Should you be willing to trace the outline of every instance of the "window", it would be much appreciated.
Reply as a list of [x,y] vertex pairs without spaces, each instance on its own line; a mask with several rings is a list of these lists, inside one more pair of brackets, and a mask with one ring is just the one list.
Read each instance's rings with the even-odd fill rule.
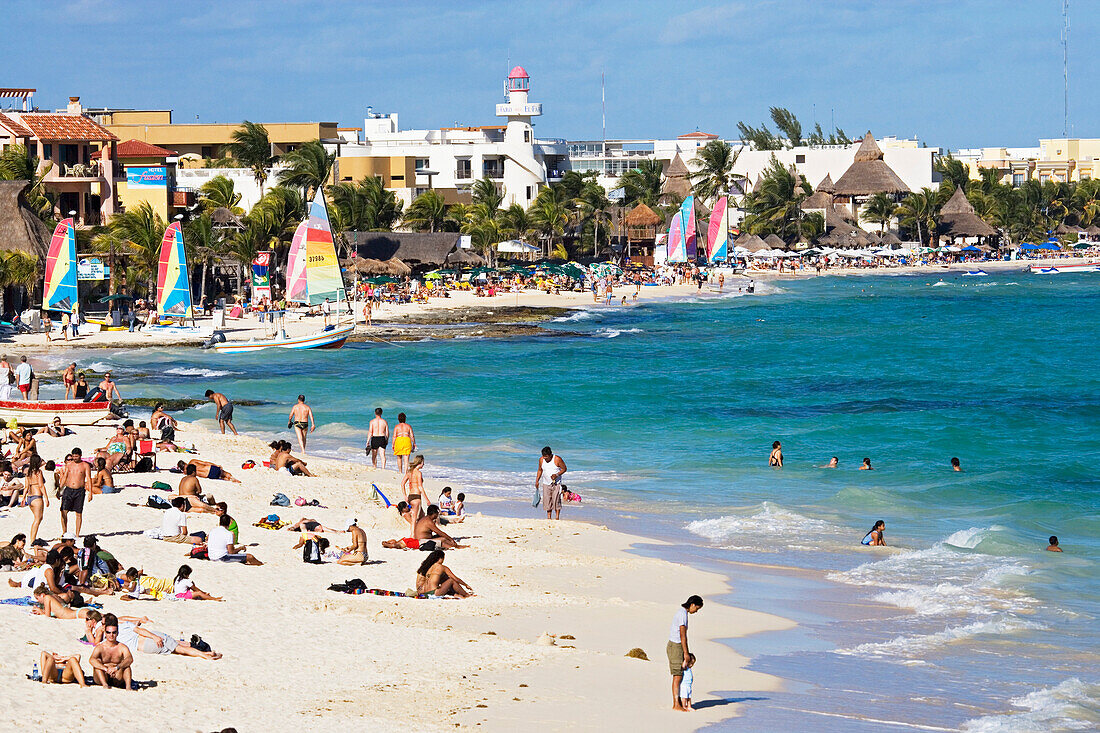
[[404,175],[402,174],[395,174],[391,176],[391,181],[404,181]]
[[1025,174],[1021,173],[1012,173],[1012,183],[1013,187],[1020,187],[1024,183],[1026,179]]
[[524,143],[532,143],[532,130],[524,130]]
[[295,151],[298,147],[298,145],[294,144],[289,144],[285,146],[285,152],[287,153]]
[[420,170],[429,168],[429,159],[425,158],[415,158],[415,169]]
[[456,179],[461,180],[467,180],[472,178],[472,172],[471,159],[467,158],[460,158],[456,160]]
[[536,187],[530,186],[526,186],[527,194],[526,199],[530,200],[534,198],[534,188]]
[[215,157],[214,146],[210,145],[201,146],[200,154],[202,158],[206,159],[210,159]]
[[52,160],[52,145],[48,144],[43,144],[43,158],[46,160]]
[[806,156],[803,154],[796,154],[795,159],[795,164],[804,164],[806,161]]
[[503,160],[498,158],[487,158],[483,160],[483,177],[494,178],[503,178],[504,170]]

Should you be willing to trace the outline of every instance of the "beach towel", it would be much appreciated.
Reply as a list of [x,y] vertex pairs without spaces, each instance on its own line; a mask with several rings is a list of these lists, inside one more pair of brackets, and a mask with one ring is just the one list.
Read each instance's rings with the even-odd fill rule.
[[28,597],[20,597],[4,599],[0,599],[0,604],[27,607],[41,605],[34,601],[29,595]]
[[253,526],[271,530],[278,530],[290,524],[290,522],[283,520],[279,520],[272,522],[265,518],[253,524]]
[[437,596],[433,594],[417,594],[411,591],[402,592],[376,588],[362,587],[349,587],[349,583],[331,585],[329,589],[340,593],[360,595],[365,594],[387,597],[397,597],[419,599],[441,599],[452,598],[448,596]]

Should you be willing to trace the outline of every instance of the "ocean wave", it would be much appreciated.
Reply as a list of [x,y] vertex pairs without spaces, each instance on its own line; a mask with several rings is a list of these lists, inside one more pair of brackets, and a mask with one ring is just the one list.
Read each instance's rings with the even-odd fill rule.
[[643,329],[637,328],[622,329],[608,328],[603,328],[594,332],[593,335],[606,338],[614,338],[622,334],[639,333],[644,332]]
[[578,310],[568,315],[555,318],[549,322],[556,323],[574,322],[593,318],[595,314],[590,310],[584,309],[582,310]]
[[213,370],[201,368],[190,368],[179,367],[165,370],[164,374],[169,374],[181,376],[194,376],[210,378],[225,376],[240,373],[227,370]]
[[994,541],[1003,528],[972,528],[958,531],[927,549],[903,552],[886,558],[863,564],[847,571],[829,573],[827,577],[840,582],[880,589],[874,600],[914,611],[919,616],[953,616],[969,614],[980,617],[1003,612],[1027,613],[1033,610],[1039,601],[1012,585],[1013,581],[1031,573],[1030,569],[1020,558],[983,553],[978,549],[985,542]]
[[864,643],[852,648],[838,649],[834,653],[842,655],[870,657],[912,657],[945,645],[979,636],[1012,634],[1023,630],[1047,628],[1039,624],[1011,617],[1006,617],[989,621],[980,621],[960,626],[951,627],[932,634],[905,635],[883,642]]
[[932,284],[932,287],[936,287],[953,286],[955,283],[946,282],[942,280]]
[[369,429],[355,427],[346,423],[340,422],[330,422],[318,425],[313,434],[319,437],[328,438],[349,438],[364,439],[369,433]]
[[833,534],[843,531],[841,528],[824,521],[813,519],[775,505],[770,502],[763,502],[760,506],[751,508],[748,513],[694,521],[687,524],[686,529],[691,532],[714,542],[726,542],[743,535],[767,535],[778,541],[787,536],[794,538],[806,533],[823,534]]
[[985,716],[967,721],[962,725],[962,730],[971,733],[1055,733],[1063,731],[1096,730],[1100,727],[1100,684],[1083,682],[1078,678],[1070,678],[1053,687],[1044,688],[1010,700],[1013,707],[1020,708],[1021,712]]

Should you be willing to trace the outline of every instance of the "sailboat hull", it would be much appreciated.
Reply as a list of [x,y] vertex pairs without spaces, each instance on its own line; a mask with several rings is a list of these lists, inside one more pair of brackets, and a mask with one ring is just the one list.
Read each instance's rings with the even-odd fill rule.
[[258,341],[236,342],[225,342],[212,345],[209,349],[222,354],[232,354],[249,353],[273,348],[294,349],[302,350],[307,349],[340,349],[354,330],[354,325],[336,327],[329,331],[322,331],[311,335],[294,338],[280,338]]

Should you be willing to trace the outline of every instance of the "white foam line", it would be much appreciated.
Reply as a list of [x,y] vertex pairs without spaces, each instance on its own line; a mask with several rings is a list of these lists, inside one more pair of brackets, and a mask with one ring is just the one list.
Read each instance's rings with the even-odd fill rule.
[[872,718],[863,716],[850,715],[790,707],[776,706],[777,709],[782,709],[794,712],[814,714],[826,717],[830,717],[853,720],[864,722],[870,722],[912,729],[932,731],[939,731],[951,733],[958,733],[958,729],[897,721]]

